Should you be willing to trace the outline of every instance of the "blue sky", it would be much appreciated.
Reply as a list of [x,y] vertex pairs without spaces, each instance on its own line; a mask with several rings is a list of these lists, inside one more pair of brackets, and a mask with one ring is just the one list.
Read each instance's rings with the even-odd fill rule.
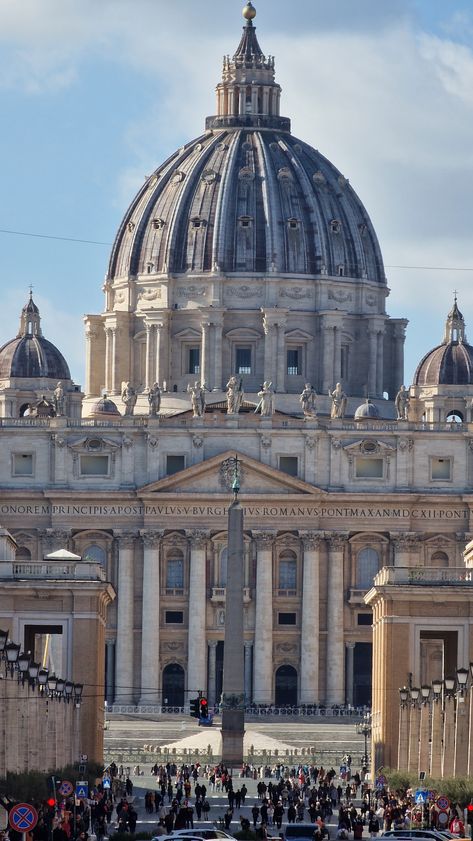
[[[406,382],[410,382],[417,360],[441,339],[445,317],[456,289],[473,343],[473,19],[469,4],[452,0],[298,0],[256,0],[258,36],[264,52],[276,55],[277,77],[283,88],[282,112],[293,119],[293,132],[324,153],[348,178],[366,206],[378,232],[391,291],[386,308],[391,315],[410,318],[406,348]],[[0,7],[0,157],[0,229],[111,243],[122,215],[144,178],[179,145],[201,133],[206,115],[214,112],[214,87],[220,76],[222,54],[234,51],[240,36],[242,0],[227,0],[207,5],[190,0],[47,0],[2,0]],[[18,316],[31,283],[43,316],[44,333],[65,353],[77,382],[84,383],[82,314],[103,310],[102,287],[110,246],[0,233],[0,344],[15,335]],[[392,268],[398,266],[450,266],[446,271]]]

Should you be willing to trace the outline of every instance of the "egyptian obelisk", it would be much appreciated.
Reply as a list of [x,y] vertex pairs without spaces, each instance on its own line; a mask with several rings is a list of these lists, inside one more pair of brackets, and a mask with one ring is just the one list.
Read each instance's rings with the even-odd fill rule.
[[243,592],[244,580],[244,557],[243,510],[238,498],[239,480],[238,459],[235,458],[233,490],[234,497],[228,512],[228,545],[225,620],[222,708],[222,762],[229,767],[242,765],[243,760],[244,722],[245,711],[244,678]]

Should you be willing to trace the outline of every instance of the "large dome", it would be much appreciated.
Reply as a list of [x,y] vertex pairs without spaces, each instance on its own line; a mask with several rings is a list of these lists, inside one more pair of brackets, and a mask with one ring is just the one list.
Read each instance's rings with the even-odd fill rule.
[[454,305],[447,318],[443,343],[434,348],[425,355],[417,367],[414,377],[414,385],[423,386],[446,385],[473,385],[473,347],[467,343],[463,315],[459,310],[455,299]]
[[148,273],[222,272],[283,273],[343,276],[368,279],[385,285],[383,262],[375,232],[364,206],[345,178],[324,156],[307,144],[280,130],[250,128],[211,130],[179,150],[150,177],[129,208],[117,234],[109,267],[110,279]]

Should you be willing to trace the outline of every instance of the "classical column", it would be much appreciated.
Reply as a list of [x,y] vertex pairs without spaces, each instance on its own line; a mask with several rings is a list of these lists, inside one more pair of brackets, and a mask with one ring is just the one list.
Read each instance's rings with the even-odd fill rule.
[[152,346],[153,328],[149,323],[145,324],[146,336],[145,364],[145,387],[148,388],[152,385],[151,380],[151,372],[152,350]]
[[97,393],[96,388],[94,373],[95,373],[94,346],[94,341],[97,336],[97,332],[94,326],[90,324],[90,322],[86,321],[86,329],[85,333],[86,339],[86,384],[85,389],[87,398]]
[[118,328],[114,327],[110,329],[112,333],[111,374],[111,394],[116,395],[120,393],[120,390],[118,382],[117,359],[117,350],[116,346],[117,334],[117,329]]
[[254,666],[253,699],[255,704],[270,704],[273,699],[273,682],[272,678],[273,668],[273,620],[272,609],[273,592],[272,569],[272,551],[274,535],[270,533],[260,533],[255,535],[257,548],[256,591],[256,604],[254,650]]
[[346,642],[346,700],[348,705],[353,705],[354,697],[354,656],[355,642]]
[[220,392],[223,388],[222,359],[222,341],[223,317],[213,322],[214,338],[214,355],[213,359],[214,377],[214,389]]
[[368,377],[368,396],[376,396],[377,372],[377,336],[378,334],[376,329],[373,328],[368,330],[369,342],[369,354]]
[[326,678],[327,696],[326,700],[328,704],[344,704],[344,624],[343,620],[344,594],[343,555],[345,543],[345,536],[341,534],[329,535],[328,582],[327,607],[327,641]]
[[141,684],[140,706],[147,705],[157,705],[161,702],[159,689],[160,679],[160,576],[159,547],[163,532],[157,531],[143,531],[142,536],[144,551],[143,577],[142,620]]
[[108,704],[113,704],[114,698],[115,676],[115,640],[106,640],[106,700]]
[[110,393],[112,385],[111,380],[111,367],[112,345],[112,332],[110,328],[105,328],[105,335],[106,339],[105,350],[105,388],[107,393]]
[[263,326],[265,335],[264,354],[264,380],[274,382],[274,364],[275,360],[274,337],[274,332],[275,326],[270,316],[266,313],[263,314]]
[[276,327],[277,331],[277,343],[276,366],[276,379],[275,390],[280,393],[285,393],[285,387],[286,364],[285,341],[285,319],[280,319]]
[[334,388],[334,343],[335,339],[334,334],[334,326],[326,323],[324,317],[323,332],[322,359],[323,360],[322,383],[322,393],[327,394],[328,390]]
[[210,372],[209,357],[209,340],[210,324],[207,322],[203,322],[201,326],[202,333],[201,348],[201,377],[200,379],[202,384],[206,383],[209,388],[211,388],[211,384],[209,381]]
[[244,678],[245,696],[246,704],[251,703],[252,699],[252,655],[253,643],[250,641],[244,641]]
[[453,695],[448,693],[444,698],[444,711],[443,734],[442,757],[442,767],[441,774],[442,778],[452,777],[454,769],[454,751],[455,729],[455,699]]
[[384,334],[380,330],[377,335],[377,371],[376,394],[379,398],[383,396],[384,374]]
[[208,641],[208,698],[209,706],[213,707],[216,702],[216,652],[218,643],[216,640]]
[[[473,683],[470,681],[469,694],[469,720],[468,753],[468,776],[473,776]],[[471,673],[471,666],[470,671]]]
[[441,774],[442,742],[442,723],[443,715],[441,695],[435,695],[432,704],[431,736],[430,771],[430,776],[435,779],[439,778]]
[[116,681],[115,704],[129,704],[133,703],[134,688],[133,683],[133,649],[134,645],[133,622],[134,582],[133,578],[135,535],[124,533],[118,536],[118,592],[117,621],[116,660]]
[[198,691],[204,691],[207,684],[206,676],[207,656],[206,629],[206,556],[207,533],[202,531],[191,531],[187,533],[190,544],[189,604],[188,639],[188,665],[187,686],[188,698],[194,697]]
[[335,384],[341,380],[341,340],[342,332],[341,327],[338,326],[334,328],[334,359],[333,363],[334,367],[334,373],[333,380]]
[[319,620],[319,603],[320,599],[319,582],[319,555],[320,535],[314,532],[302,533],[303,558],[302,614],[301,619],[301,648],[300,671],[300,704],[311,704],[319,702],[319,661],[320,657]]
[[416,699],[411,701],[409,728],[409,745],[408,764],[407,768],[408,772],[418,774],[419,748],[420,726],[420,708]]

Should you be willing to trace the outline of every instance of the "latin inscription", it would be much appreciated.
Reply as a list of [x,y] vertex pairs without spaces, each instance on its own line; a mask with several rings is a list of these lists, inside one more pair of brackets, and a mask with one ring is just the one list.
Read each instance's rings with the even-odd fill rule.
[[[0,503],[0,516],[94,517],[118,518],[187,517],[227,517],[228,509],[225,505],[213,504],[173,504],[169,503],[153,504],[52,504]],[[470,515],[469,508],[435,508],[379,507],[325,506],[268,504],[270,505],[243,505],[246,518],[272,518],[287,517],[323,519],[398,520],[468,520]]]

